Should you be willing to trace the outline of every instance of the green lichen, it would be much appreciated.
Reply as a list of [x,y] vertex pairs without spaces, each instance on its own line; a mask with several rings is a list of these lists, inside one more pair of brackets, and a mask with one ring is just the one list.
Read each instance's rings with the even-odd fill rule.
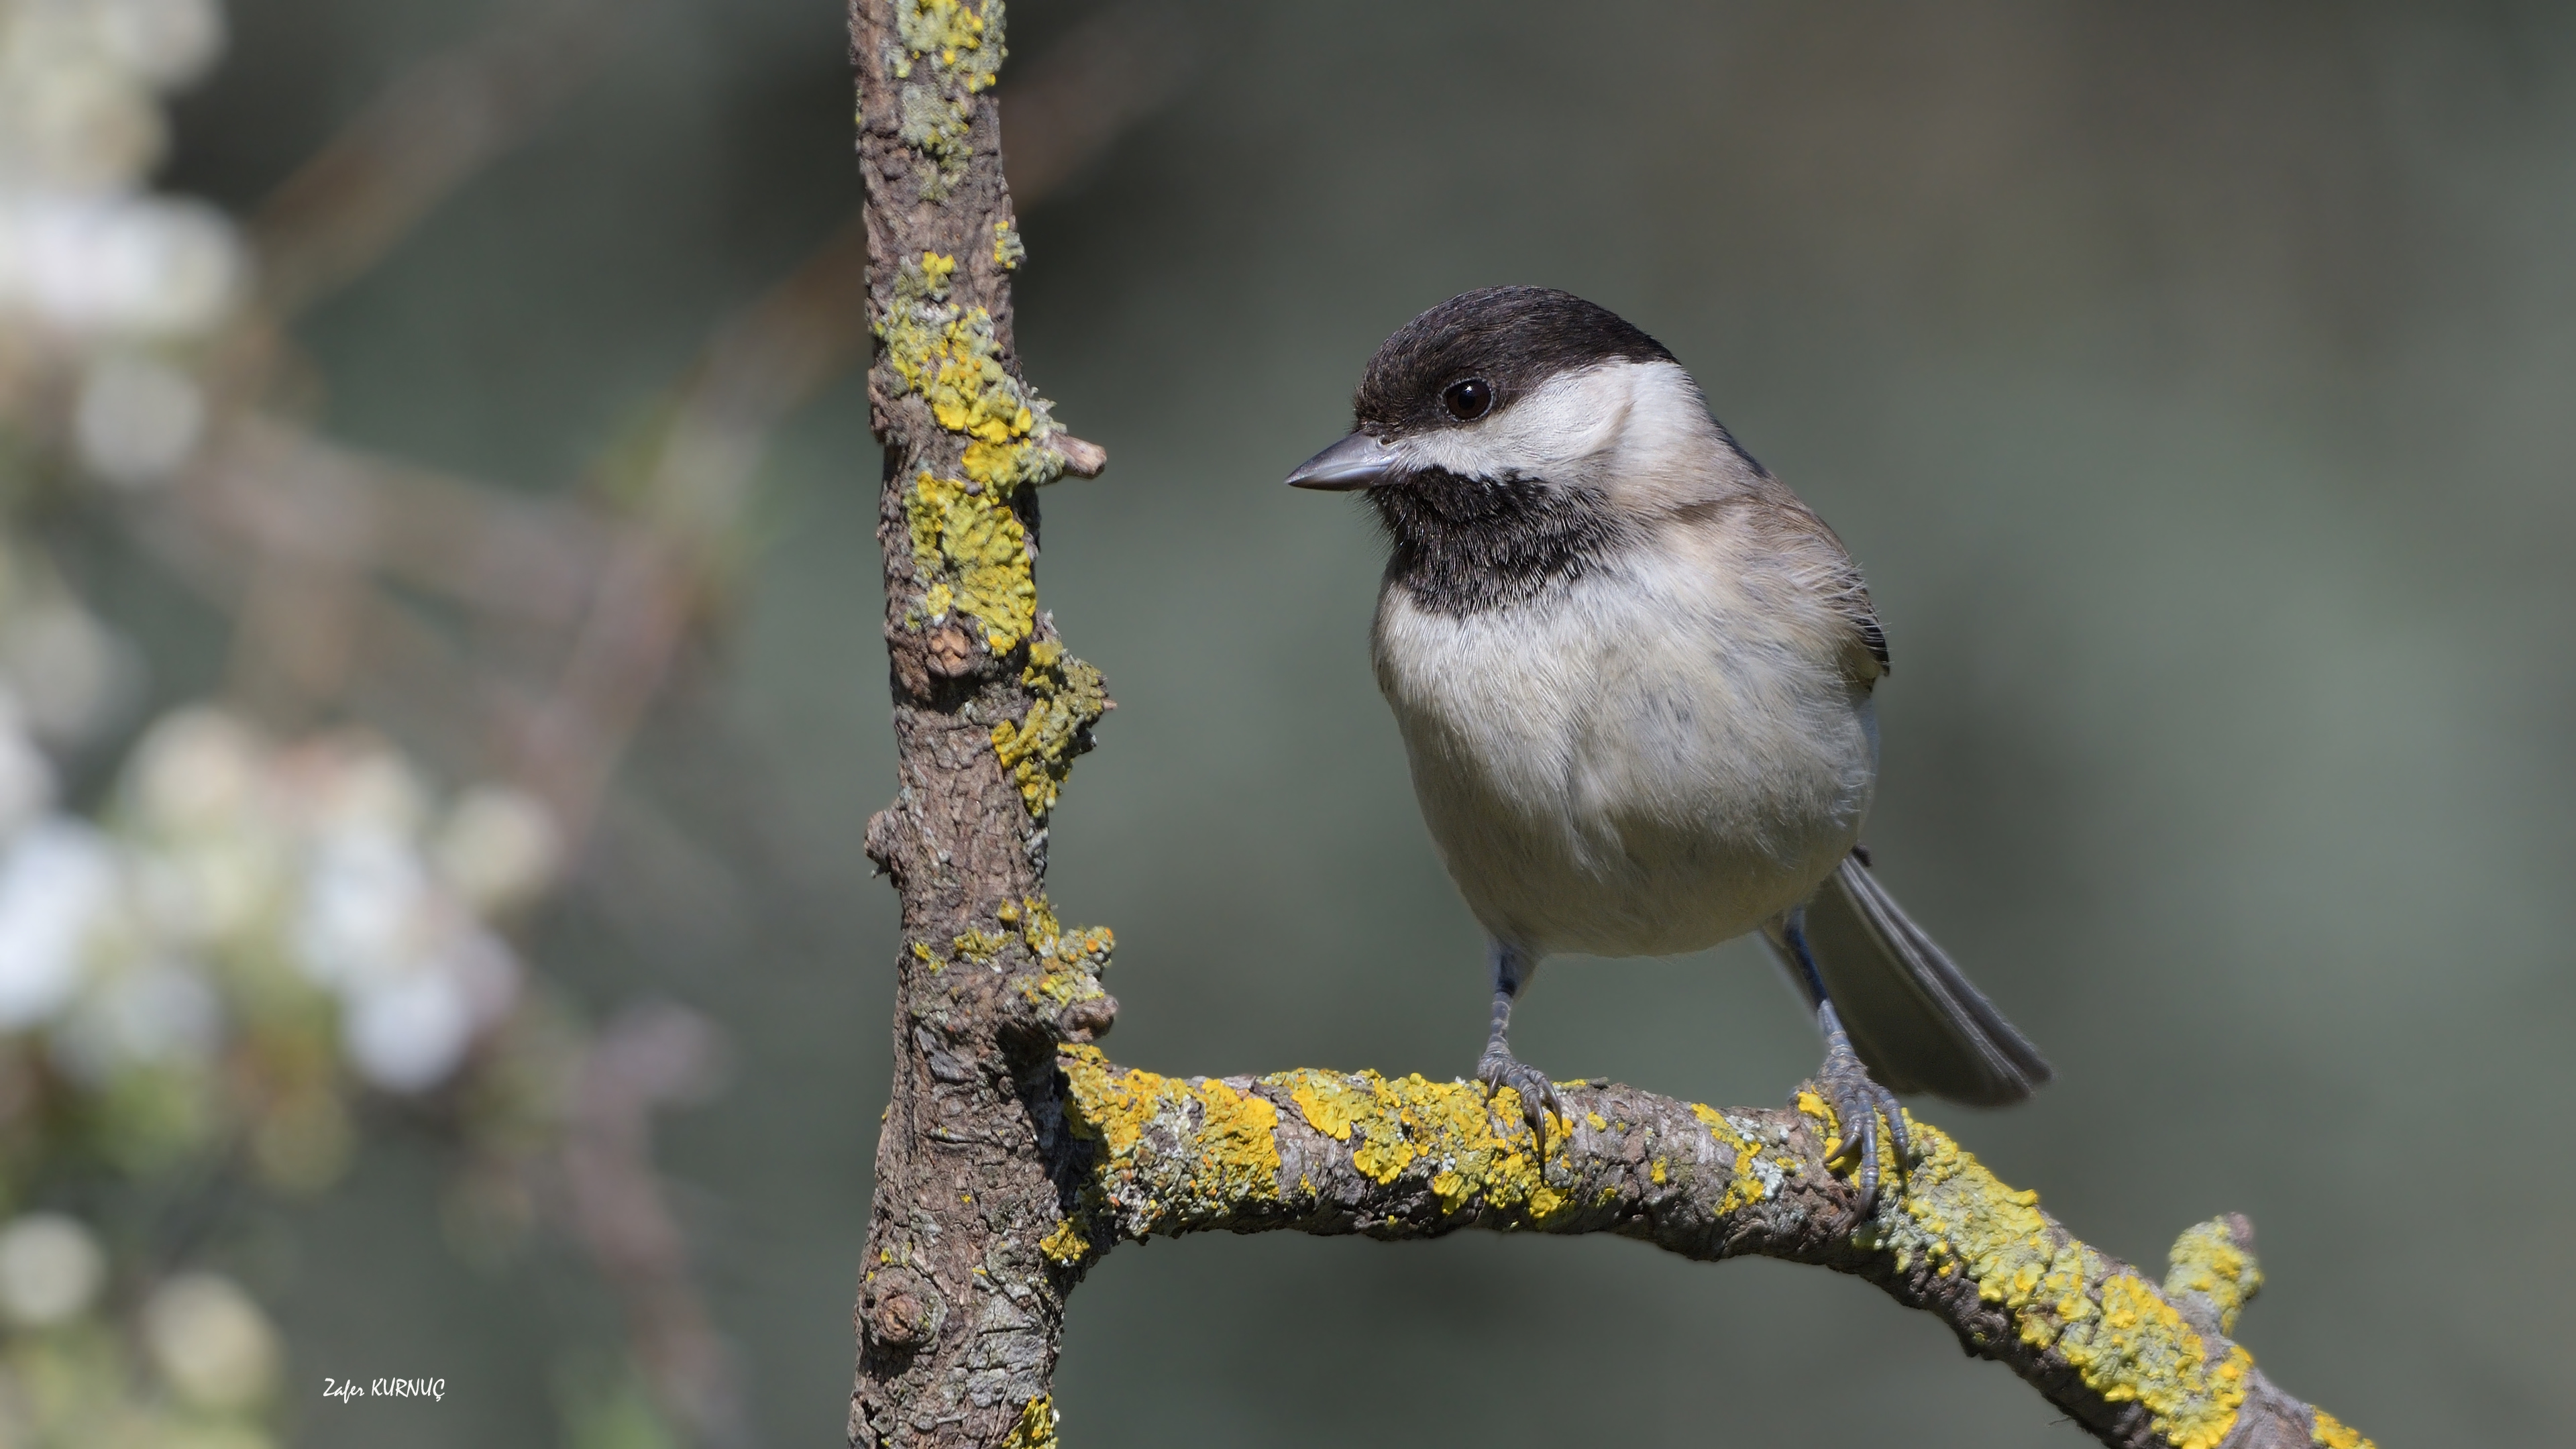
[[1005,270],[1015,270],[1026,257],[1026,248],[1021,238],[1008,220],[994,222],[995,240],[993,254],[995,264]]
[[2221,1331],[2232,1334],[2242,1307],[2258,1293],[2264,1278],[2253,1254],[2237,1243],[2229,1221],[2222,1218],[2196,1225],[2179,1236],[2169,1254],[2169,1270],[2163,1286],[2168,1298],[2193,1293],[2209,1300],[2215,1310]]
[[898,0],[896,11],[897,48],[887,57],[888,71],[899,84],[899,139],[922,154],[921,183],[925,199],[943,199],[962,179],[972,152],[971,129],[975,96],[990,88],[1007,53],[1003,44],[1004,10],[1002,0],[989,0],[980,9],[961,0]]
[[1022,681],[1033,693],[1029,712],[1019,721],[1002,721],[992,726],[991,739],[1002,765],[1012,773],[1030,815],[1043,820],[1056,805],[1075,758],[1092,747],[1090,729],[1109,707],[1102,676],[1094,666],[1071,656],[1051,638],[1032,641]]
[[1013,1427],[996,1449],[1056,1449],[1059,1443],[1056,1429],[1060,1416],[1052,1405],[1051,1395],[1041,1395],[1025,1403]]
[[2145,1279],[2059,1232],[2038,1209],[2036,1193],[2009,1190],[1942,1132],[1920,1123],[1910,1123],[1917,1161],[1892,1213],[1881,1210],[1875,1245],[1893,1254],[1900,1270],[1922,1261],[1942,1274],[1965,1273],[1983,1300],[2004,1307],[2021,1342],[2062,1356],[2091,1390],[2109,1402],[2137,1402],[2147,1409],[2156,1432],[2177,1449],[2215,1449],[2233,1427],[2246,1394],[2253,1359],[2239,1345],[2207,1342]]

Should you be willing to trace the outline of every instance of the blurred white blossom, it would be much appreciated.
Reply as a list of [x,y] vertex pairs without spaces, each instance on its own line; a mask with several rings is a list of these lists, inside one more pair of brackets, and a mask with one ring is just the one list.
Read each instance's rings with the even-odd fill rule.
[[198,79],[220,56],[225,40],[224,14],[215,0],[105,0],[91,8],[102,44],[138,77],[166,91]]
[[38,816],[53,803],[56,784],[52,763],[26,734],[12,697],[0,687],[0,841],[15,835],[19,828]]
[[151,1295],[143,1309],[144,1340],[154,1364],[185,1400],[209,1409],[240,1409],[263,1399],[275,1385],[280,1359],[277,1333],[254,1301],[230,1279],[211,1273],[187,1273],[168,1280]]
[[260,745],[253,731],[232,716],[208,707],[189,707],[162,717],[137,747],[128,765],[130,794],[142,826],[149,833],[171,835],[225,830],[255,806]]
[[195,204],[159,198],[130,196],[0,195],[0,312],[23,312],[64,331],[137,336],[168,336],[203,332],[221,319],[238,292],[244,267],[232,229],[219,213]]
[[128,647],[56,582],[35,599],[0,618],[0,673],[12,687],[12,699],[36,737],[51,743],[72,743],[87,738],[118,714],[135,687],[137,670]]
[[22,1027],[47,1018],[70,999],[79,982],[92,936],[113,903],[118,872],[113,852],[98,832],[76,821],[53,817],[18,834],[0,854],[0,1030]]
[[541,804],[522,791],[484,785],[463,792],[436,835],[432,853],[439,876],[466,901],[487,914],[507,911],[531,898],[550,885],[560,865],[563,843],[553,818]]
[[113,351],[93,360],[83,381],[74,417],[74,440],[83,465],[109,482],[132,488],[144,488],[168,480],[192,455],[205,426],[205,399],[196,382],[177,368],[151,357]]
[[90,1308],[105,1277],[105,1259],[90,1231],[74,1219],[54,1213],[32,1213],[18,1217],[0,1229],[0,1316],[21,1327],[49,1327],[76,1317]]
[[201,969],[158,958],[112,973],[83,995],[57,1031],[57,1054],[78,1078],[102,1084],[120,1070],[177,1064],[198,1065],[210,1060],[219,1041],[222,1019],[221,1002]]
[[12,0],[0,6],[0,319],[28,318],[69,340],[121,336],[175,337],[201,333],[220,321],[238,293],[245,263],[232,224],[210,207],[144,193],[140,184],[167,144],[158,93],[198,76],[221,50],[222,14],[212,0]]

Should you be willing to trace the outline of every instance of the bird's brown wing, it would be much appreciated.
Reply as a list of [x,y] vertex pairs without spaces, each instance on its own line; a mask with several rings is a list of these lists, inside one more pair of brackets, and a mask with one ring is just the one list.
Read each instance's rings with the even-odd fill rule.
[[1765,474],[1745,520],[1764,547],[1790,562],[1803,588],[1827,607],[1843,633],[1843,659],[1847,674],[1859,683],[1872,683],[1891,669],[1886,639],[1861,572],[1834,531],[1787,488]]

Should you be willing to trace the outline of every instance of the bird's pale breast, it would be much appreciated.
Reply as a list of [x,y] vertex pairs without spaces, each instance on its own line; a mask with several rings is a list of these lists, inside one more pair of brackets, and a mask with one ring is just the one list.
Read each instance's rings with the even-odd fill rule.
[[1445,863],[1477,917],[1493,934],[1534,951],[1653,956],[1692,950],[1740,935],[1807,897],[1856,841],[1876,777],[1875,725],[1866,688],[1840,670],[1829,620],[1807,621],[1786,580],[1710,574],[1701,562],[1644,556],[1625,558],[1531,602],[1465,615],[1425,612],[1392,585],[1381,601],[1373,643],[1379,680],[1400,724],[1420,805]]

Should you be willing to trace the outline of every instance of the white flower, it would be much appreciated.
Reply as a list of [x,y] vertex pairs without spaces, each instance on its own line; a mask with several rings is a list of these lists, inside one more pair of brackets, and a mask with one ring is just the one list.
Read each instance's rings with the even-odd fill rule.
[[436,951],[417,958],[406,972],[374,975],[351,983],[344,996],[343,1033],[345,1048],[355,1069],[372,1084],[396,1092],[416,1092],[438,1085],[456,1069],[479,1031],[504,1015],[516,997],[520,974],[516,959],[499,939],[479,930],[457,929]]
[[423,954],[435,905],[425,870],[409,841],[384,829],[347,829],[324,837],[309,856],[302,909],[295,938],[299,963],[310,978],[337,991],[406,974]]
[[162,116],[147,94],[105,57],[74,51],[31,65],[22,57],[0,89],[0,178],[23,185],[100,194],[127,186],[159,158],[166,140]]
[[541,803],[515,789],[485,785],[468,790],[455,805],[432,845],[432,856],[441,879],[479,913],[487,917],[526,901],[547,886],[559,865],[562,848],[561,831]]
[[202,76],[220,56],[226,38],[223,12],[213,0],[102,0],[93,7],[102,45],[116,60],[144,80],[164,89],[179,87]]
[[54,817],[21,832],[0,857],[0,1030],[23,1026],[52,1015],[79,985],[88,939],[111,906],[116,886],[116,861],[107,844],[88,826]]
[[345,1044],[353,1066],[370,1082],[391,1091],[420,1091],[444,1080],[462,1058],[475,1029],[474,1014],[462,982],[441,972],[423,971],[362,985],[348,997],[342,1018]]
[[0,196],[0,314],[25,311],[67,331],[162,335],[198,334],[220,320],[235,296],[244,266],[233,230],[220,214],[203,206],[156,197],[24,195],[12,200]]
[[268,919],[265,909],[286,890],[284,847],[270,832],[247,828],[192,837],[171,848],[144,847],[129,856],[136,903],[146,924],[175,946],[203,950],[221,946]]
[[299,803],[308,816],[308,827],[324,835],[373,834],[401,837],[407,850],[429,813],[430,790],[407,759],[365,735],[345,735],[323,740],[297,751],[290,763],[301,791]]
[[172,1278],[153,1293],[143,1308],[144,1339],[155,1364],[183,1398],[209,1409],[236,1409],[255,1403],[271,1390],[279,1368],[280,1353],[276,1332],[253,1300],[231,1280],[211,1273],[189,1273]]
[[0,710],[0,840],[13,835],[24,825],[42,815],[53,802],[56,781],[51,763],[18,726],[17,721]]
[[122,1068],[178,1062],[199,1063],[212,1057],[222,1025],[221,1005],[212,987],[198,972],[169,960],[154,960],[117,972],[88,993],[56,1032],[57,1049],[63,1061],[85,1080],[102,1083]]
[[237,720],[213,708],[197,707],[172,712],[152,727],[127,765],[133,802],[143,825],[156,832],[185,833],[238,827],[258,795],[263,751],[257,738]]
[[0,635],[0,664],[5,664],[28,722],[39,737],[60,743],[83,739],[112,717],[135,688],[137,668],[121,641],[65,591],[46,598],[8,620]]
[[86,374],[75,411],[74,437],[81,460],[90,470],[111,483],[138,489],[162,483],[188,461],[203,433],[206,409],[202,391],[188,375],[157,359],[118,352],[95,359]]
[[31,1213],[17,1218],[0,1229],[0,1310],[12,1323],[27,1327],[50,1326],[80,1315],[91,1305],[104,1279],[104,1257],[88,1229],[72,1218],[52,1213]]

